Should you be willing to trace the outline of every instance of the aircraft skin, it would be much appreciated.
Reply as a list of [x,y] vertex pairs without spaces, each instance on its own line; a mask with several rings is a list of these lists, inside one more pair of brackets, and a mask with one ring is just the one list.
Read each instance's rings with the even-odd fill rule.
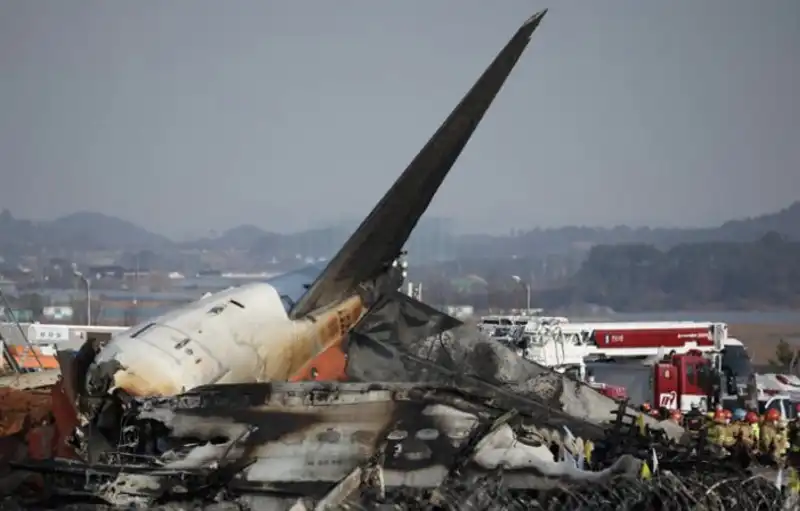
[[394,265],[410,234],[518,60],[546,11],[542,11],[525,22],[360,226],[321,272],[311,268],[220,292],[143,323],[115,336],[76,371],[86,375],[86,390],[92,396],[120,389],[137,396],[173,395],[207,384],[271,381],[314,377],[314,368],[308,364],[320,354],[328,354],[330,360],[323,360],[327,375],[343,363],[339,346],[348,333],[376,303],[397,292],[403,281]]
[[362,315],[363,303],[357,295],[298,320],[289,319],[284,304],[275,288],[268,283],[253,283],[218,293],[135,327],[123,334],[113,337],[95,358],[95,364],[114,361],[124,368],[115,372],[113,388],[123,388],[130,394],[139,396],[172,395],[204,384],[286,380],[333,340],[342,338]]

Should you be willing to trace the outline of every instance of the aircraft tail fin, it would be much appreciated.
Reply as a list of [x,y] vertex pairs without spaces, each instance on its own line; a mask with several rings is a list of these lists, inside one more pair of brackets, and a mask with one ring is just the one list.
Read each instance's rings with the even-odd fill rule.
[[319,308],[341,299],[358,285],[380,276],[399,255],[413,229],[424,212],[527,46],[533,33],[545,15],[546,10],[534,15],[523,24],[397,180],[292,309],[289,315],[294,319],[304,316]]

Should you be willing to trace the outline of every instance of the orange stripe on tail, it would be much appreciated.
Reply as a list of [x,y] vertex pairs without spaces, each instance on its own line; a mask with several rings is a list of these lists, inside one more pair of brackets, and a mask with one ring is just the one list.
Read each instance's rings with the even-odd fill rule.
[[317,355],[301,367],[288,381],[292,382],[307,381],[347,381],[347,376],[346,372],[347,360],[346,355],[342,348],[342,341],[345,337],[340,337],[325,348]]

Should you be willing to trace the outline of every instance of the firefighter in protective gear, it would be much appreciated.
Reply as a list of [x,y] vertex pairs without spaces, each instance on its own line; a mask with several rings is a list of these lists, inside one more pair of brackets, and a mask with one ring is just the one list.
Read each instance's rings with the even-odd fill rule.
[[760,443],[760,419],[757,413],[753,411],[748,411],[745,419],[748,424],[750,428],[751,433],[750,435],[753,443],[752,448],[754,450],[758,450]]
[[703,415],[698,406],[698,405],[693,403],[690,410],[684,417],[685,427],[691,431],[698,431],[702,428],[703,424]]
[[723,412],[725,417],[726,423],[726,424],[730,424],[732,422],[733,418],[733,414],[730,410],[726,409],[724,409]]
[[776,409],[769,409],[765,415],[763,424],[760,429],[760,449],[761,453],[767,455],[774,463],[781,463],[786,450],[785,441],[786,443],[785,435],[780,423],[781,417],[780,412]]
[[719,445],[724,445],[727,434],[725,423],[726,419],[724,413],[721,409],[714,412],[714,423],[708,429],[707,437],[709,442]]
[[775,439],[775,450],[778,460],[783,463],[786,461],[787,456],[790,446],[788,432],[788,426],[786,421],[782,416],[776,423],[777,431],[777,435]]
[[643,413],[649,413],[651,410],[651,406],[647,401],[640,406],[640,411]]
[[747,417],[747,412],[743,409],[736,409],[733,414],[733,421],[729,427],[730,433],[731,433],[730,438],[727,438],[727,443],[726,447],[732,447],[738,443],[739,443],[749,451],[753,448],[752,430],[746,421]]
[[800,403],[796,407],[796,415],[794,420],[790,422],[788,430],[789,449],[793,464],[800,464]]

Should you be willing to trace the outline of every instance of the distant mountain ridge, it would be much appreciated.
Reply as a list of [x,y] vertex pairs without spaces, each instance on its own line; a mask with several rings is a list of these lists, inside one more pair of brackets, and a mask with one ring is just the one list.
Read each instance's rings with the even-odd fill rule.
[[161,250],[172,246],[173,242],[167,237],[153,233],[128,221],[99,213],[83,211],[64,216],[51,221],[37,221],[17,219],[7,210],[0,212],[0,248],[4,250],[16,249],[21,251],[53,248],[65,250],[136,250],[140,249]]
[[244,224],[224,231],[221,235],[214,237],[205,237],[195,240],[179,243],[179,246],[185,248],[206,249],[213,248],[234,249],[246,250],[254,243],[258,240],[271,234],[266,231],[256,226],[249,224]]
[[[119,218],[94,212],[79,212],[50,221],[34,221],[14,218],[7,209],[0,213],[0,252],[35,253],[42,249],[77,250],[108,250],[170,252],[185,250],[202,250],[215,251],[238,250],[260,260],[301,256],[328,257],[337,249],[355,227],[340,226],[324,229],[316,229],[287,234],[270,232],[250,224],[241,225],[225,231],[218,236],[180,243]],[[687,229],[616,227],[612,228],[570,227],[537,229],[505,236],[481,235],[455,235],[451,221],[443,219],[423,219],[409,242],[408,251],[422,260],[440,261],[463,257],[478,258],[585,252],[597,244],[645,243],[665,249],[680,243],[716,241],[755,241],[768,232],[776,232],[791,240],[800,241],[800,200],[777,212],[755,217],[729,221],[718,227]]]

